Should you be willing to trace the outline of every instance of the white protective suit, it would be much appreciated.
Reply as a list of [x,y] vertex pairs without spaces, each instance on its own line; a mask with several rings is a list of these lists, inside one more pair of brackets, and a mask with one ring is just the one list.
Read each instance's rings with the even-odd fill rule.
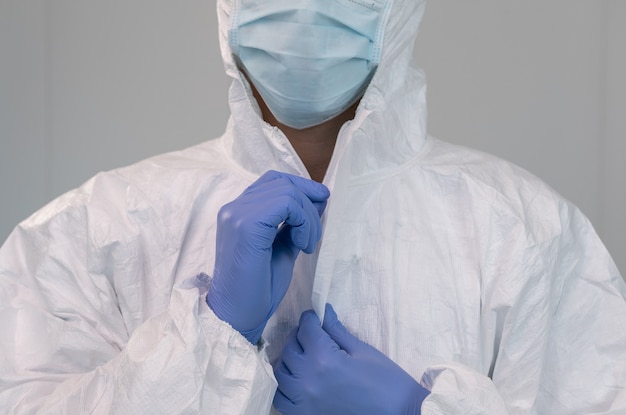
[[270,363],[279,356],[286,333],[296,325],[301,311],[330,302],[346,326],[357,336],[382,351],[433,392],[423,404],[422,414],[626,414],[626,289],[616,267],[585,216],[534,176],[497,158],[427,137],[424,75],[411,65],[412,50],[424,4],[417,0],[395,0],[385,39],[382,62],[354,118],[342,128],[325,182],[333,193],[324,217],[324,236],[315,255],[300,255],[289,292],[265,331],[266,346],[258,349],[209,311],[204,296],[210,285],[194,276],[213,269],[217,212],[269,168],[304,176],[309,175],[283,133],[262,121],[248,87],[235,66],[225,39],[231,0],[217,0],[222,52],[228,74],[234,78],[230,94],[231,118],[224,136],[186,150],[152,158],[130,167],[100,174],[78,189],[65,194],[19,225],[0,250],[0,407],[3,413],[74,414],[269,414],[276,385]]

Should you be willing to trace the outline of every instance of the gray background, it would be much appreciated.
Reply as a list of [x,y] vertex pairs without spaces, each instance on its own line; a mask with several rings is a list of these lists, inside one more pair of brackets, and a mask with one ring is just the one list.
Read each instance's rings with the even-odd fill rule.
[[[53,198],[78,185],[97,172],[131,163],[151,155],[184,147],[221,135],[228,115],[227,98],[228,83],[218,52],[215,1],[183,0],[89,0],[0,0],[0,239],[4,240],[14,225]],[[624,274],[626,268],[626,162],[626,2],[622,0],[542,0],[508,1],[500,0],[450,1],[430,0],[415,53],[429,80],[429,130],[439,138],[485,150],[513,161],[541,177],[587,213]]]

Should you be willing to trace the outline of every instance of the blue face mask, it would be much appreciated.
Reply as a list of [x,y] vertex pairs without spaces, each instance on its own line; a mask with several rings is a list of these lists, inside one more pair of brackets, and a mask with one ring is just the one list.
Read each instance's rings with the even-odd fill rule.
[[229,43],[234,55],[272,113],[278,121],[292,128],[302,129],[318,125],[339,115],[361,98],[380,60],[384,29],[391,6],[390,0],[233,0],[234,4],[229,33]]

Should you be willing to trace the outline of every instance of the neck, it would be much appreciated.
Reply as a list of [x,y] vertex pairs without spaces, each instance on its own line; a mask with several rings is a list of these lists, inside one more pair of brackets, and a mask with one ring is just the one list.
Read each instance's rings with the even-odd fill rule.
[[344,123],[354,118],[358,102],[356,103],[343,113],[336,117],[328,121],[316,126],[301,130],[294,129],[279,122],[273,115],[260,96],[257,91],[253,87],[253,93],[260,107],[264,120],[268,123],[280,129],[286,136],[294,149],[302,161],[312,179],[318,182],[322,182],[329,166],[339,132]]

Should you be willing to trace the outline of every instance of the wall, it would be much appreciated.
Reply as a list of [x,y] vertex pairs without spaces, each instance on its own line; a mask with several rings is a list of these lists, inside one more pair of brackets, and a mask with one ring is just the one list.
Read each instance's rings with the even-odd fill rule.
[[189,146],[217,136],[223,132],[228,115],[227,96],[228,85],[218,50],[216,15],[213,2],[190,0],[176,2],[157,0],[76,2],[70,0],[40,1],[0,0],[0,156],[0,240],[4,240],[14,225],[56,196],[80,184],[97,172],[128,164],[152,155]]
[[26,2],[0,0],[0,240],[4,240],[13,226],[47,200],[45,185],[46,170],[45,121],[46,114],[45,107],[46,88],[45,81],[45,17],[43,0]]
[[626,209],[626,168],[623,161],[626,156],[626,111],[624,74],[626,15],[625,2],[617,0],[592,2],[564,0],[550,1],[504,2],[493,0],[478,0],[471,2],[429,2],[417,49],[418,60],[427,72],[429,87],[429,129],[432,134],[444,139],[484,150],[511,160],[541,177],[567,198],[580,207],[593,223],[624,274],[626,267],[626,220],[622,214]]
[[[226,100],[228,82],[223,72],[218,49],[214,2],[193,0],[175,2],[156,0],[75,2],[70,0],[40,1],[0,0],[0,215],[0,239],[4,239],[14,225],[50,199],[78,185],[98,171],[128,164],[154,154],[187,146],[221,134],[228,115]],[[541,177],[578,206],[590,217],[624,273],[626,266],[626,185],[624,125],[626,88],[624,84],[626,11],[623,0],[590,1],[578,0],[508,2],[485,0],[466,2],[429,1],[416,53],[429,78],[429,124],[431,133],[443,139],[482,149],[514,161]]]
[[624,277],[626,274],[626,121],[626,71],[626,3],[622,0],[611,0],[608,5],[608,46],[606,94],[606,139],[604,151],[604,168],[601,183],[603,204],[602,217],[602,236],[613,255]]

